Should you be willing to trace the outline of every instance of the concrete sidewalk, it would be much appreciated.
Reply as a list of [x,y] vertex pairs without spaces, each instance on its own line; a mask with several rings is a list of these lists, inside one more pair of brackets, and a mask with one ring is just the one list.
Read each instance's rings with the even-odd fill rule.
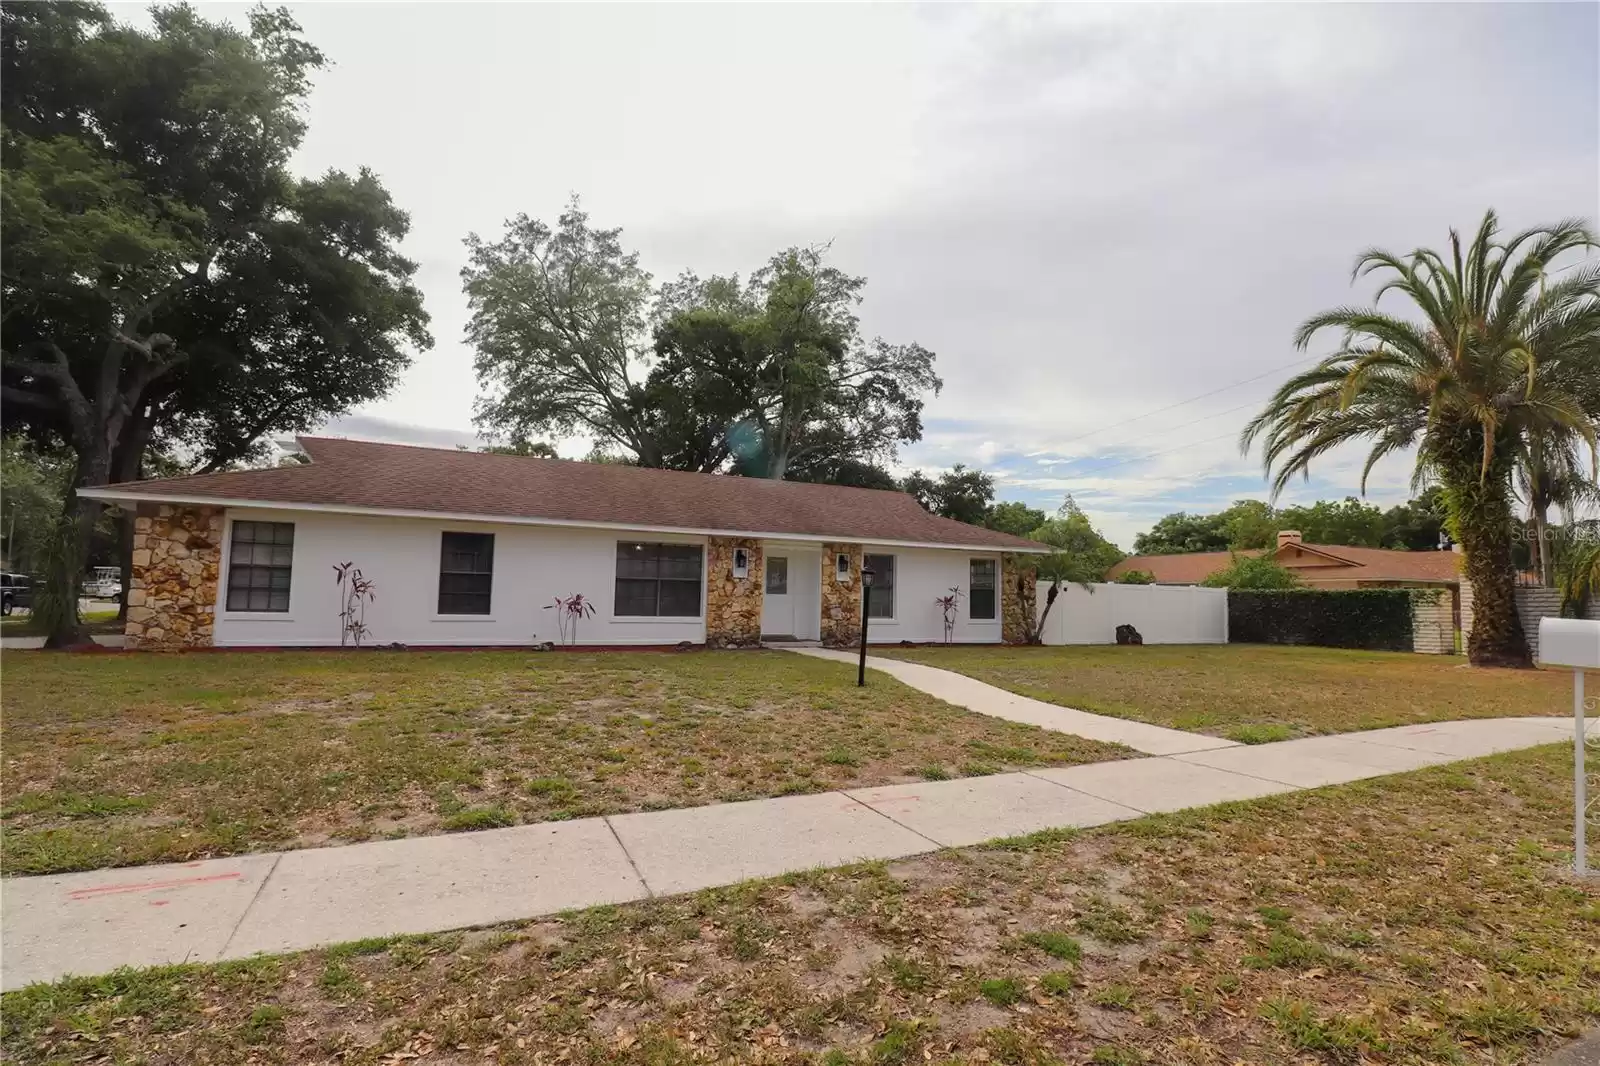
[[947,781],[908,784],[191,863],[0,880],[0,988],[130,966],[237,958],[370,937],[480,926],[601,904],[636,900],[867,859],[887,859],[1051,828],[1094,826],[1161,812],[1295,791],[1570,739],[1571,721],[1560,718],[1507,718],[1436,724],[1254,746],[1229,746],[1165,756]]
[[[45,636],[6,636],[0,638],[0,650],[40,650],[44,648]],[[125,647],[125,637],[121,634],[93,634],[90,638],[94,643],[106,648],[119,649]]]
[[[890,675],[912,687],[973,712],[1100,741],[1118,743],[1150,755],[1167,755],[1240,746],[1234,741],[1074,709],[1025,697],[952,671],[921,664],[868,655],[867,667]],[[784,649],[799,654],[853,664],[859,660],[855,653],[818,648],[795,647]]]

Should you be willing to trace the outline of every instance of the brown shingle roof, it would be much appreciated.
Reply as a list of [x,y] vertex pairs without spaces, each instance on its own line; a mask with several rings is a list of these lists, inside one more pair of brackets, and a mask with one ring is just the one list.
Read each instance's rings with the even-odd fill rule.
[[[1338,566],[1333,559],[1320,559],[1318,566],[1290,567],[1310,583],[1325,582],[1351,583],[1379,581],[1458,582],[1460,556],[1450,551],[1411,551],[1293,542],[1299,546],[1347,562],[1348,566]],[[1229,551],[1179,554],[1129,556],[1108,572],[1108,580],[1132,569],[1151,572],[1159,584],[1197,584],[1209,575],[1227,567],[1232,559]],[[1237,554],[1251,556],[1260,554],[1259,550],[1245,550]]]
[[888,491],[326,438],[298,438],[312,462],[308,464],[127,483],[96,491],[101,498],[247,501],[338,510],[435,512],[466,516],[683,530],[778,534],[846,540],[1038,551],[1036,542],[930,515],[906,494]]

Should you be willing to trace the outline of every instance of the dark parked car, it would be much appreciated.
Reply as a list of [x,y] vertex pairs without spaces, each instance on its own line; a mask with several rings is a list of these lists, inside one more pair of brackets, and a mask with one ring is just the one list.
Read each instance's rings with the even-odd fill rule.
[[29,576],[4,572],[0,577],[0,615],[10,616],[16,608],[31,609],[32,584]]

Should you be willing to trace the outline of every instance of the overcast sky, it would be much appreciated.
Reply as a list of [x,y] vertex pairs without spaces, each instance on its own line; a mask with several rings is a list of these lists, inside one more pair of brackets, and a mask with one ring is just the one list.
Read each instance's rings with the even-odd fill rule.
[[[1491,204],[1511,226],[1600,213],[1600,8],[1595,5],[876,6],[456,5],[295,4],[306,33],[335,63],[317,79],[299,169],[374,167],[414,223],[405,251],[417,261],[436,340],[392,395],[331,427],[349,435],[444,443],[471,439],[475,382],[459,276],[466,233],[495,234],[519,210],[550,220],[578,192],[598,226],[619,226],[653,275],[747,271],[784,246],[831,240],[836,263],[869,279],[862,319],[868,333],[934,349],[946,388],[928,407],[924,440],[902,450],[902,466],[978,465],[998,476],[1001,496],[1053,508],[1068,490],[1122,546],[1169,510],[1214,510],[1243,495],[1265,496],[1258,460],[1237,455],[1237,430],[1298,357],[1289,340],[1296,324],[1315,311],[1370,295],[1348,281],[1359,249],[1443,243],[1450,225],[1470,229]],[[1353,494],[1360,453],[1331,456],[1292,500]],[[1405,499],[1409,465],[1381,467],[1368,494],[1383,505]]]

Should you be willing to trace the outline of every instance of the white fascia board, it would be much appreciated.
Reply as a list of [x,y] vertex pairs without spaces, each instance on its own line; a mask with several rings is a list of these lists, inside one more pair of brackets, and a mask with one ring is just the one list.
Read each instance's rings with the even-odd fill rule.
[[213,497],[172,493],[159,496],[118,490],[114,485],[78,489],[76,495],[105,502],[128,503],[165,503],[365,516],[634,532],[750,538],[811,543],[835,541],[877,546],[961,551],[982,553],[1050,554],[1050,548],[1017,547],[889,540],[846,535],[782,533],[732,529],[692,528],[421,510],[393,509],[296,502]]

